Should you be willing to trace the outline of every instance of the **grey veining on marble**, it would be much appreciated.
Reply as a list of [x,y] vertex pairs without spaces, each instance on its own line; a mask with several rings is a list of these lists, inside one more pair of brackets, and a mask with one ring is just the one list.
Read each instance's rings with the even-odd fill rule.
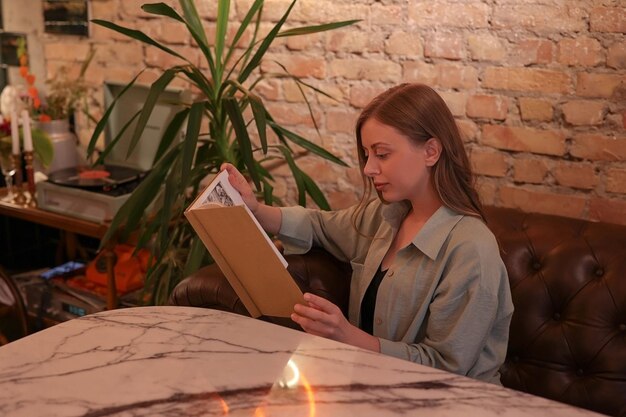
[[66,322],[0,348],[0,416],[253,416],[258,417],[281,416],[454,416],[590,416],[594,413],[346,345],[245,317],[213,310],[181,307],[144,307],[103,312]]

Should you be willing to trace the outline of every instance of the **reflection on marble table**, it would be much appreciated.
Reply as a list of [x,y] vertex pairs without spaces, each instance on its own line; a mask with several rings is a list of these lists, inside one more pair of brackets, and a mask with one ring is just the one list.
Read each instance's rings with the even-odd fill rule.
[[72,320],[19,340],[0,348],[0,416],[290,416],[438,416],[593,416],[591,412],[353,347],[249,318],[214,310],[182,307],[144,307],[109,311]]

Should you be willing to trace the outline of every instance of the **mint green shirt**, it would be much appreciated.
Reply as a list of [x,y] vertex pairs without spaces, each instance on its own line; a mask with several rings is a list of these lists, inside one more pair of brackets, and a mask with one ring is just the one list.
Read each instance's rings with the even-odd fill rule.
[[[495,237],[479,218],[461,215],[442,205],[431,217],[408,245],[398,252],[379,288],[375,306],[373,335],[379,338],[382,353],[489,382],[499,383],[499,369],[506,356],[510,320],[513,312],[509,283]],[[409,207],[404,203],[384,204],[374,199],[367,206],[358,224],[359,234],[352,225],[352,215],[357,207],[327,212],[299,207],[281,208],[282,220],[279,238],[284,244],[286,253],[306,253],[313,245],[323,247],[341,261],[350,262],[353,271],[351,283],[348,320],[357,327],[360,321],[360,307],[364,294],[389,247]]]

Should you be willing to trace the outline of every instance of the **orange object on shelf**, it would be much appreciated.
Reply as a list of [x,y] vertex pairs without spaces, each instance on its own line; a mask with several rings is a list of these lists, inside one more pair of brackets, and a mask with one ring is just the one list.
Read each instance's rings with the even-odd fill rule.
[[[136,290],[143,287],[150,254],[147,250],[141,249],[133,256],[135,250],[134,246],[122,244],[118,244],[113,248],[114,258],[114,273],[117,292],[123,294]],[[86,271],[86,279],[94,283],[106,287],[107,282],[106,258],[103,251],[93,261],[88,264]]]

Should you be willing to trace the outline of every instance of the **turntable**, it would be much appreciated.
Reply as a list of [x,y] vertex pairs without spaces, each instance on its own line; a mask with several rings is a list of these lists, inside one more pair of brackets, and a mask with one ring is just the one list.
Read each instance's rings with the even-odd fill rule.
[[[153,159],[163,132],[175,114],[183,108],[180,104],[186,99],[186,91],[172,89],[163,92],[160,100],[155,107],[135,150],[127,159],[126,156],[136,121],[130,126],[107,157],[103,166],[95,167],[73,167],[50,173],[47,181],[37,183],[37,198],[39,208],[99,223],[109,222],[151,168]],[[105,143],[109,143],[137,111],[142,108],[149,92],[149,86],[134,85],[118,100],[105,130]],[[104,102],[106,108],[121,91],[126,85],[116,83],[106,82],[104,86]],[[151,136],[152,140],[145,139]]]

